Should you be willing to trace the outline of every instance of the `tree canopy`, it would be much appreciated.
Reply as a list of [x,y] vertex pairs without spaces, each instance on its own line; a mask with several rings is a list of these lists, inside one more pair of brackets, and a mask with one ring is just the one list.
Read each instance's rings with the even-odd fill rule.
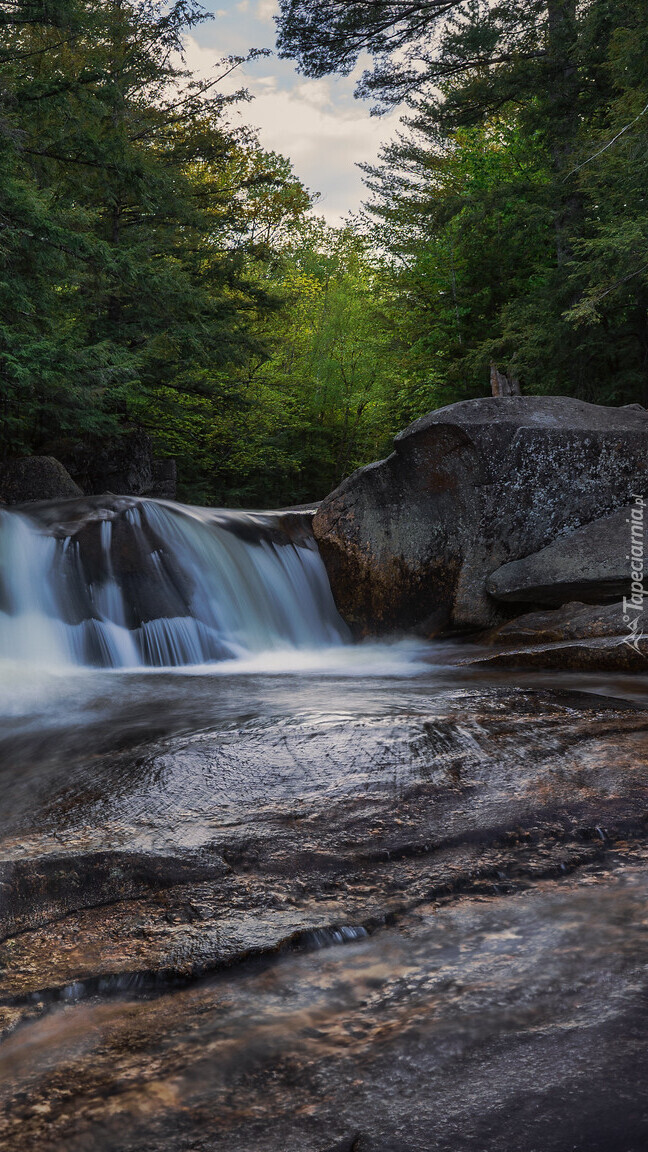
[[231,111],[245,107],[245,90],[224,96],[222,80],[236,72],[244,58],[226,58],[205,79],[190,75],[182,56],[186,34],[208,14],[193,0],[0,0],[0,457],[43,451],[59,456],[82,479],[101,445],[143,426],[159,455],[177,457],[182,497],[207,503],[284,505],[320,498],[354,468],[387,451],[393,433],[431,407],[488,392],[491,363],[519,379],[525,392],[561,392],[601,403],[648,403],[648,11],[643,0],[514,0],[506,5],[469,0],[341,3],[281,0],[279,49],[310,75],[352,71],[369,54],[374,60],[360,80],[359,93],[381,109],[400,105],[405,113],[400,131],[364,171],[369,195],[363,213],[333,228],[317,217],[317,198],[296,177],[287,158],[266,150]]
[[[369,0],[347,3],[341,0],[280,0],[278,47],[281,55],[294,58],[306,74],[319,77],[335,72],[349,74],[367,53],[373,58],[373,68],[363,71],[357,94],[372,97],[383,107],[397,104],[408,97],[417,97],[465,77],[484,79],[485,73],[498,70],[498,81],[504,77],[501,67],[505,65],[509,82],[514,73],[521,79],[528,74],[529,61],[551,61],[550,36],[554,44],[569,37],[566,28],[573,18],[577,0],[511,0],[504,4],[480,0]],[[488,101],[501,98],[489,94]]]
[[520,378],[526,391],[560,391],[605,403],[648,402],[647,304],[648,262],[644,196],[648,133],[648,14],[643,0],[535,0],[498,4],[476,0],[345,4],[282,0],[278,31],[281,52],[293,55],[306,73],[350,72],[366,52],[374,58],[359,82],[359,95],[373,97],[380,109],[405,101],[407,112],[399,138],[384,147],[379,164],[368,168],[370,234],[391,261],[393,279],[402,300],[401,336],[409,347],[405,361],[415,376],[401,392],[404,414],[416,414],[419,406],[482,393],[492,359]]

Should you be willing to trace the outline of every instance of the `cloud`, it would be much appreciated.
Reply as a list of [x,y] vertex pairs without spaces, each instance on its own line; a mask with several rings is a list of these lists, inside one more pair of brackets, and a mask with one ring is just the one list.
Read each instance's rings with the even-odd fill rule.
[[258,0],[256,11],[256,15],[257,19],[265,23],[272,23],[275,16],[279,11],[279,5],[278,0]]
[[326,82],[318,81],[300,85],[293,91],[269,91],[245,108],[245,118],[258,129],[262,145],[290,157],[297,174],[311,191],[319,191],[323,196],[317,209],[335,224],[350,210],[357,210],[364,196],[362,177],[357,165],[361,161],[372,162],[389,131],[387,123],[372,119],[359,108],[355,115],[337,110]]
[[[398,120],[397,113],[381,118],[370,117],[369,106],[353,99],[354,77],[310,80],[297,75],[291,64],[273,59],[234,73],[229,79],[227,90],[232,91],[244,85],[255,98],[236,112],[241,121],[257,129],[262,147],[282,154],[291,160],[296,174],[311,191],[322,193],[316,210],[333,223],[338,223],[347,213],[358,209],[365,195],[358,163],[375,161],[381,144],[392,135]],[[192,37],[188,37],[186,50],[187,66],[202,76],[212,73],[217,58],[232,50],[230,45],[221,52],[201,45]]]

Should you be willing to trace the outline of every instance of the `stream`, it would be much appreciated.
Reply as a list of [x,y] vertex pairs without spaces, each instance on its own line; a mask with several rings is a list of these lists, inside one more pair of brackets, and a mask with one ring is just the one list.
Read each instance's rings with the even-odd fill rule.
[[487,669],[473,643],[400,639],[354,642],[337,613],[306,517],[298,513],[229,513],[115,496],[0,513],[0,1148],[13,1152],[198,1152],[464,1152],[642,1152],[648,1145],[648,1000],[648,677]]

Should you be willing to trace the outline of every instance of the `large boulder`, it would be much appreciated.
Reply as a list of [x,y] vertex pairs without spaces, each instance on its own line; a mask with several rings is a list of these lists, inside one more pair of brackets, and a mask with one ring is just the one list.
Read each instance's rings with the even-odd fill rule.
[[539,551],[553,540],[632,502],[634,494],[648,491],[648,413],[640,408],[607,408],[564,397],[492,397],[455,404],[426,415],[395,438],[393,455],[354,473],[322,503],[314,518],[314,530],[329,574],[338,609],[360,635],[412,628],[430,636],[445,628],[468,630],[493,626],[511,615],[487,593],[487,579],[500,566]]
[[59,500],[82,496],[82,491],[59,461],[51,456],[32,456],[8,461],[0,471],[0,502],[12,505],[48,500]]
[[470,655],[460,663],[464,665],[477,665],[490,668],[497,667],[524,669],[564,670],[586,672],[606,672],[618,674],[645,674],[648,668],[648,641],[639,636],[635,643],[622,636],[611,636],[551,643],[511,645]]
[[507,564],[496,570],[487,581],[487,592],[496,599],[506,602],[558,605],[577,598],[590,603],[600,603],[631,594],[630,550],[632,545],[633,512],[638,510],[641,514],[638,524],[642,528],[643,510],[642,506],[627,506],[608,516],[598,519],[551,543],[538,552]]
[[63,452],[63,458],[70,472],[80,483],[86,493],[96,495],[108,493],[118,495],[141,496],[169,499],[176,499],[177,472],[175,460],[155,458],[151,437],[143,427],[135,425],[122,431],[120,435],[94,441],[78,442],[67,446]]

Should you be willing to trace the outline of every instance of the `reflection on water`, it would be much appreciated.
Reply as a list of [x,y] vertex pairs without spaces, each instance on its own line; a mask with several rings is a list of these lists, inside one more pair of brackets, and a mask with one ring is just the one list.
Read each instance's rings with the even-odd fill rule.
[[[639,859],[602,889],[597,864],[512,896],[489,887],[488,898],[463,898],[455,908],[432,905],[426,880],[413,910],[382,926],[381,902],[390,898],[390,850],[381,855],[375,833],[406,816],[399,789],[407,780],[415,797],[430,777],[426,755],[456,810],[456,827],[474,828],[479,783],[496,777],[502,803],[485,827],[511,811],[521,760],[548,757],[543,789],[569,740],[570,709],[582,733],[590,705],[606,696],[647,705],[648,680],[636,677],[515,672],[515,688],[532,690],[508,729],[496,713],[512,699],[510,671],[457,665],[467,646],[409,641],[274,653],[203,667],[131,671],[39,669],[5,661],[0,668],[0,849],[4,862],[28,859],[47,920],[46,877],[63,868],[74,878],[74,854],[87,855],[86,884],[100,871],[109,896],[87,897],[97,936],[87,939],[75,916],[60,915],[57,962],[65,968],[61,997],[44,1003],[36,990],[0,1048],[0,1092],[9,1100],[5,1118],[0,1112],[0,1144],[14,1152],[172,1152],[208,1146],[274,1152],[349,1149],[361,1123],[371,1149],[429,1152],[429,1132],[442,1152],[517,1152],[517,1131],[493,1144],[460,1143],[476,1099],[480,1121],[496,1124],[515,1112],[518,1094],[536,1092],[541,1066],[547,1098],[537,1114],[551,1116],[547,1101],[560,1096],[568,1037],[572,1097],[565,1111],[529,1145],[553,1152],[586,1145],[550,1143],[573,1114],[586,1116],[608,1094],[607,1114],[617,1130],[619,1087],[647,1073],[636,1062],[626,1068],[628,1027],[639,1021],[646,961],[645,880]],[[216,898],[222,921],[210,922],[209,882],[190,884],[176,900],[192,915],[177,939],[209,940],[216,950],[241,936],[242,963],[180,989],[145,979],[174,924],[152,894],[145,921],[129,909],[127,885],[110,920],[109,862],[97,863],[98,852],[118,850],[200,856],[216,841],[261,835],[264,818],[272,847],[291,828],[290,889],[282,896],[280,874],[227,873]],[[313,912],[298,855],[308,846],[313,869],[336,811],[343,845],[372,863],[347,865],[343,880],[329,892],[312,878]],[[301,915],[306,925],[300,955],[288,949],[245,963],[245,931],[252,939],[264,917],[288,924]],[[38,922],[17,936],[12,973],[18,980],[34,959],[49,973],[49,957],[38,956]],[[368,926],[342,908],[348,882],[377,886]],[[92,972],[106,972],[130,932],[133,938],[119,977],[80,984],[75,949]],[[480,710],[486,697],[496,699],[480,778]],[[558,690],[564,711],[543,727],[542,692]],[[402,904],[413,898],[418,856],[402,879]],[[467,777],[459,787],[451,772],[466,749]],[[32,989],[55,989],[57,981],[36,972]],[[367,826],[357,823],[357,801],[368,804]],[[394,853],[394,876],[411,864]],[[375,806],[371,789],[383,787],[383,808]],[[136,957],[150,947],[140,980]],[[518,796],[514,825],[529,805]],[[415,849],[430,832],[409,833]],[[479,845],[466,874],[479,870]],[[205,1124],[218,1143],[203,1144]],[[303,802],[304,825],[293,820]],[[255,905],[254,883],[265,886]]]
[[[295,723],[306,729],[402,716],[428,716],[449,696],[460,703],[463,692],[511,687],[511,671],[456,664],[469,651],[464,644],[408,642],[370,643],[298,652],[269,652],[253,658],[201,667],[123,672],[82,669],[40,669],[7,660],[0,665],[0,778],[3,794],[0,832],[5,835],[24,823],[50,793],[53,799],[63,786],[72,794],[92,790],[110,764],[110,789],[117,786],[117,767],[130,780],[144,773],[137,765],[149,746],[173,737],[211,731],[241,732],[243,739],[253,740],[254,732],[284,723]],[[641,705],[648,705],[648,678],[616,675],[516,671],[515,687],[612,697]]]
[[[623,704],[648,706],[648,677],[507,670],[465,663],[480,652],[467,642],[348,642],[312,539],[277,522],[146,502],[50,531],[16,515],[0,515],[0,895],[14,893],[0,910],[13,935],[0,958],[0,986],[21,990],[0,1003],[10,1037],[0,1049],[0,1079],[14,1098],[8,1121],[12,1151],[124,1149],[123,1131],[145,1125],[127,1147],[148,1152],[204,1147],[258,1148],[258,1127],[276,1126],[268,1150],[310,1152],[317,1147],[427,1150],[433,1124],[436,1148],[456,1152],[474,1096],[482,1113],[507,1114],[522,1081],[516,1036],[535,1037],[551,1092],[564,1080],[553,1042],[572,1030],[585,1052],[586,1113],[612,1082],[642,987],[638,970],[648,962],[644,917],[646,890],[641,843],[631,844],[602,884],[600,802],[627,800],[623,819],[638,809],[644,716]],[[201,1112],[197,1137],[170,1136],[167,1113],[181,1126],[193,1106],[207,1109],[213,1131],[230,1131],[234,1141],[203,1144]],[[166,972],[199,976],[201,958],[238,967],[170,992]],[[592,1089],[592,1051],[610,1051],[609,1063]],[[353,1134],[359,1116],[379,1142],[358,1145]],[[510,1066],[492,1076],[503,1043],[512,1054]],[[557,1122],[532,1145],[548,1152]],[[613,1031],[593,1046],[589,1037],[609,1020]],[[528,1091],[541,1082],[535,1065],[525,1072]],[[468,894],[444,908],[437,893]],[[473,897],[484,868],[488,898]],[[596,729],[590,760],[581,749]],[[594,850],[584,834],[592,824],[597,836]],[[438,1125],[445,1107],[447,1145]],[[390,1113],[395,1084],[403,1093]]]

